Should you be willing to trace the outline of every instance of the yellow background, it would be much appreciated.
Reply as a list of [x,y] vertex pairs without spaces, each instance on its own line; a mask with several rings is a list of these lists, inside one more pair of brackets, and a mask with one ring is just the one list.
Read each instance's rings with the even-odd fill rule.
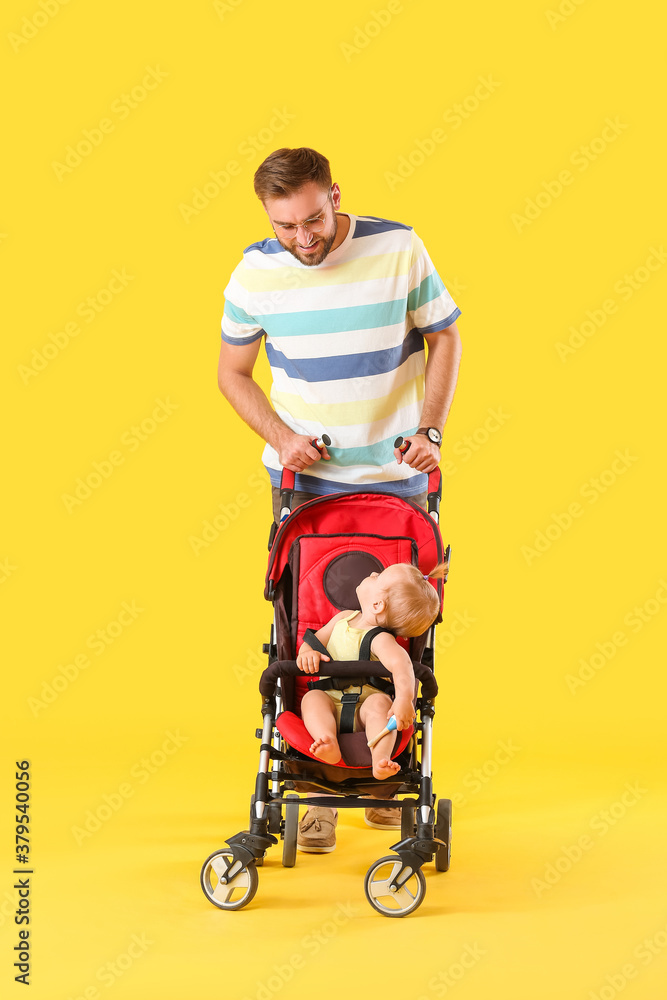
[[[1,545],[4,630],[0,971],[6,996],[25,995],[13,979],[13,761],[28,758],[32,768],[32,998],[255,997],[391,992],[414,998],[469,998],[662,997],[667,966],[664,871],[663,682],[667,566],[662,543],[664,268],[640,270],[665,239],[662,29],[649,3],[608,2],[548,3],[445,5],[426,0],[325,5],[247,0],[189,5],[70,3],[13,2],[4,7],[5,176],[0,249],[10,302],[3,367],[5,514]],[[268,637],[270,607],[262,597],[269,513],[258,439],[243,426],[216,389],[216,367],[224,287],[245,246],[270,234],[251,179],[262,158],[281,145],[311,145],[329,156],[344,210],[413,224],[462,312],[463,363],[442,457],[457,468],[446,478],[442,530],[454,553],[438,647],[434,776],[437,795],[455,797],[453,870],[438,875],[427,865],[427,898],[413,917],[391,922],[374,913],[363,896],[363,873],[395,838],[366,828],[357,812],[344,815],[334,855],[299,857],[294,870],[281,868],[278,848],[259,872],[259,892],[248,909],[227,914],[208,904],[198,885],[201,862],[245,823],[257,762],[259,647]],[[69,172],[53,167],[105,117],[113,126]],[[232,160],[241,166],[194,216],[181,208]],[[563,361],[557,349],[609,299],[614,310]],[[79,505],[63,500],[114,451],[119,463]],[[89,323],[84,304],[125,270],[126,283]],[[99,830],[80,839],[86,816],[121,796]],[[46,703],[43,693],[84,653],[89,662]],[[157,73],[143,99],[123,104],[151,67]],[[80,331],[56,351],[48,345],[73,321]],[[217,535],[203,547],[192,543],[219,514]],[[566,682],[593,658],[589,680],[574,688]],[[110,627],[115,639],[100,652],[94,634]],[[501,740],[518,749],[500,765],[495,759]],[[170,404],[162,422],[150,424],[158,399]],[[542,191],[532,222],[516,222]],[[503,413],[502,425],[484,429],[490,410]],[[446,136],[420,157],[434,128]],[[124,603],[141,609],[116,627]],[[393,180],[401,162],[413,163],[410,177]]]

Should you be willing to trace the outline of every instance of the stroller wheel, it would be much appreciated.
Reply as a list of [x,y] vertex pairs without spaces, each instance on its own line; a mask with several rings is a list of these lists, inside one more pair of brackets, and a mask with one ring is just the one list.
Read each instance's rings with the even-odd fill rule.
[[284,867],[294,867],[296,861],[297,849],[298,818],[299,814],[299,795],[287,795],[286,798],[293,800],[285,805],[284,837],[282,863]]
[[437,816],[435,830],[435,836],[446,843],[446,848],[440,847],[435,856],[435,866],[437,871],[447,872],[450,866],[451,851],[452,801],[448,799],[439,799],[437,807]]
[[239,869],[227,883],[221,883],[220,878],[226,875],[233,862],[233,855],[230,849],[222,849],[210,855],[203,864],[201,872],[201,882],[202,888],[209,901],[219,908],[230,910],[240,909],[249,903],[255,895],[258,885],[259,878],[254,864]]
[[402,917],[414,911],[422,902],[426,889],[426,881],[421,869],[416,869],[397,891],[391,891],[389,885],[395,874],[400,870],[402,860],[394,854],[380,859],[369,868],[364,881],[364,889],[368,900],[372,907],[385,916]]

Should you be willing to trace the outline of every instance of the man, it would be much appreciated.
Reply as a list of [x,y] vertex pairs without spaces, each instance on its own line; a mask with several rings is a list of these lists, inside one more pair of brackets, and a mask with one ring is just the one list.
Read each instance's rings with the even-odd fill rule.
[[[460,312],[434,268],[421,240],[410,226],[374,217],[340,213],[341,189],[332,180],[328,159],[310,148],[280,149],[269,155],[255,173],[254,184],[275,236],[247,247],[226,288],[218,375],[220,390],[243,420],[267,442],[263,457],[272,485],[274,520],[279,521],[279,489],[282,467],[296,473],[294,505],[318,495],[359,490],[390,492],[426,506],[427,476],[440,462],[441,434],[453,399],[462,349],[456,323]],[[252,375],[263,338],[273,378],[269,400]],[[367,810],[367,823],[381,827],[400,825],[398,810]],[[320,451],[310,442],[328,433],[333,443]],[[411,443],[404,455],[393,446],[399,434]],[[332,814],[330,810],[310,810],[302,824],[315,813]]]

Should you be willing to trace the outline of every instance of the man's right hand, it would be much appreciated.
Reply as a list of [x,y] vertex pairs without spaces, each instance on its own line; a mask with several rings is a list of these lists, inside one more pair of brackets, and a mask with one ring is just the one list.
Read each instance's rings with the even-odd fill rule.
[[411,446],[403,453],[398,449],[394,448],[394,456],[398,464],[404,463],[420,472],[428,474],[438,467],[441,460],[441,453],[439,448],[424,435],[413,435],[403,439]]
[[296,473],[301,473],[308,467],[321,459],[330,460],[330,456],[325,445],[320,452],[311,442],[313,438],[306,435],[299,435],[289,430],[282,436],[277,449],[279,460],[282,467]]

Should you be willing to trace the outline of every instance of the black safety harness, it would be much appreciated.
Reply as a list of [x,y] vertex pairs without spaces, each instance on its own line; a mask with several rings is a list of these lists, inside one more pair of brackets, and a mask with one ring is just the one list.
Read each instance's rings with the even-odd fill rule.
[[[335,689],[343,692],[341,700],[342,706],[339,732],[344,733],[353,733],[354,720],[357,704],[360,698],[364,684],[368,684],[384,692],[393,692],[393,685],[383,678],[371,677],[349,677],[326,677],[316,681],[312,680],[308,681],[308,688],[326,690]],[[379,634],[384,632],[394,635],[389,629],[378,626],[367,631],[361,641],[358,657],[359,661],[369,661],[372,641]],[[326,655],[333,661],[333,657],[311,629],[307,629],[304,635],[304,641],[308,643],[312,649]],[[352,687],[358,687],[359,691],[355,693],[347,690]]]

